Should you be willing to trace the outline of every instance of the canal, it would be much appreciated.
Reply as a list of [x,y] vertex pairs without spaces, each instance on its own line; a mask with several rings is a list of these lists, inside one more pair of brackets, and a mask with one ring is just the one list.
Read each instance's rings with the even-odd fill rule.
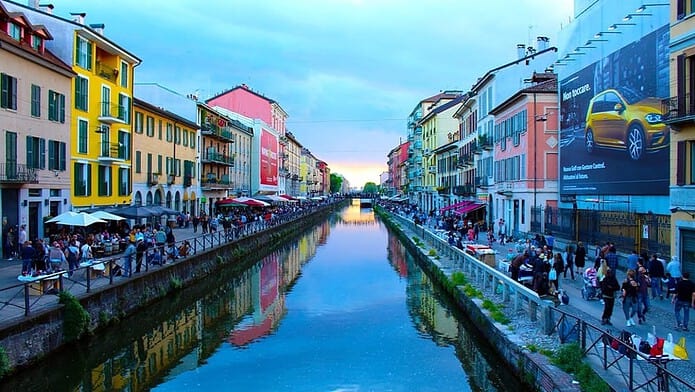
[[122,390],[194,391],[202,390],[269,391],[488,391],[519,390],[519,383],[467,320],[431,282],[397,238],[370,211],[354,204],[334,214],[324,223],[300,235],[294,242],[265,256],[246,271],[233,274],[220,273],[151,306],[147,310],[99,332],[88,341],[46,358],[40,366],[21,372],[2,382],[1,391],[99,391]]

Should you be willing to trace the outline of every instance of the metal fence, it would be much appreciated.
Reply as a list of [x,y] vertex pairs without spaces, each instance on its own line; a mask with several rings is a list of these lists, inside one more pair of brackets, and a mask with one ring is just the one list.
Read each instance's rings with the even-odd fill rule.
[[538,233],[552,232],[554,236],[572,241],[582,241],[588,244],[601,244],[611,240],[620,249],[635,249],[639,252],[655,253],[663,257],[670,257],[671,229],[670,215],[664,215],[619,211],[601,211],[578,209],[569,209],[546,207],[533,207],[531,213],[531,230]]

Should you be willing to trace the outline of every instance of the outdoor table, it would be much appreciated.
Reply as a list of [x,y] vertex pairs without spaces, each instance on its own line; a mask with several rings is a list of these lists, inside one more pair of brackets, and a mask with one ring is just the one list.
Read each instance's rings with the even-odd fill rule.
[[29,295],[41,295],[53,289],[60,291],[61,287],[61,283],[58,275],[49,275],[29,276],[19,275],[18,278],[19,281],[25,283],[29,283]]

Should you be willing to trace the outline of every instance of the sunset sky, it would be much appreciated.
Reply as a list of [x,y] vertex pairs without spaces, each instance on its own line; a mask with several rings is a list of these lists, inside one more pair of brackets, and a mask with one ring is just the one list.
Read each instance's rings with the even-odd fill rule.
[[426,2],[403,0],[279,0],[256,1],[226,0],[118,0],[52,0],[55,14],[68,17],[70,12],[86,12],[86,24],[105,23],[105,35],[143,60],[135,74],[136,82],[154,82],[184,94],[197,92],[203,100],[242,83],[277,102],[289,113],[287,128],[320,159],[326,161],[333,172],[343,174],[353,186],[361,186],[368,181],[379,182],[379,174],[386,170],[386,153],[407,138],[406,118],[419,100],[443,90],[466,90],[489,69],[516,58],[516,43],[535,44],[535,36],[549,36],[555,46],[557,33],[571,19],[573,2],[569,0],[434,0]]

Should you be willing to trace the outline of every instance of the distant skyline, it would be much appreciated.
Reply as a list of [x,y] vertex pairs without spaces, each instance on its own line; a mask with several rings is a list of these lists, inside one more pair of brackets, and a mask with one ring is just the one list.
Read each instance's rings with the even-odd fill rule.
[[332,172],[342,174],[354,188],[370,181],[379,184],[379,175],[387,169],[386,154],[407,137],[406,118],[420,100],[444,90],[468,90],[487,70],[516,58],[516,44],[535,45],[536,36],[550,36],[550,46],[557,45],[557,33],[572,17],[572,0],[490,0],[486,1],[434,0],[427,3],[395,0],[327,0],[257,1],[123,0],[116,2],[101,0],[53,0],[55,14],[67,18],[71,12],[86,12],[86,24],[104,23],[106,36],[143,60],[134,73],[136,82],[157,83],[185,95],[195,93],[203,100],[241,84],[278,102],[289,115],[287,127],[317,158],[327,162]]

